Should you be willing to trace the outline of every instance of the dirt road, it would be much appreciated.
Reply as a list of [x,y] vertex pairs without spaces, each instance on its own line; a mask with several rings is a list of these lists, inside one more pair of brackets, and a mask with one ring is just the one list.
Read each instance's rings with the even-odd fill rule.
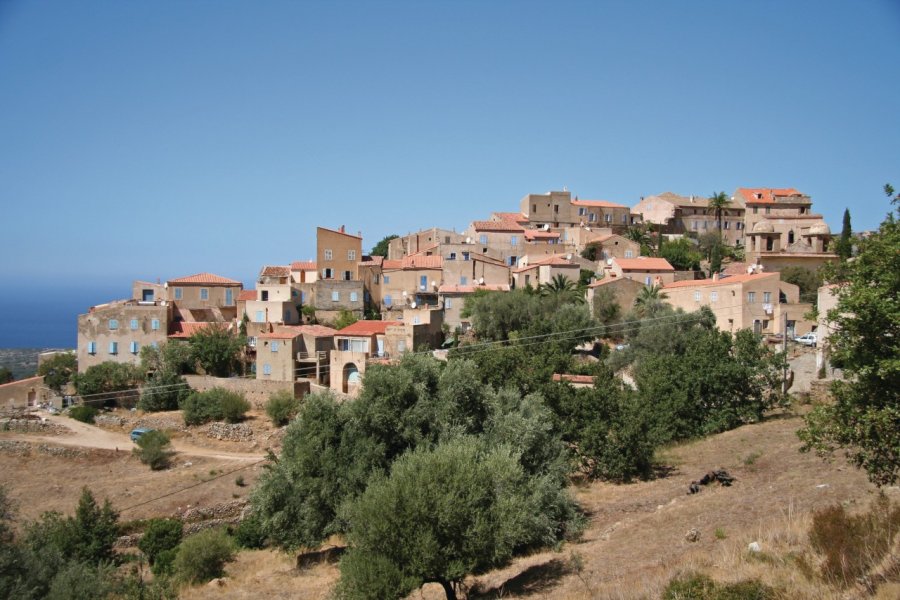
[[[0,439],[6,439],[36,442],[42,442],[63,445],[114,450],[118,449],[127,451],[134,447],[128,435],[111,432],[67,417],[55,416],[47,416],[50,422],[63,426],[71,431],[72,435],[44,436],[29,434],[0,434]],[[179,454],[186,456],[199,456],[220,459],[242,461],[256,461],[265,458],[265,454],[256,454],[228,452],[203,448],[191,445],[178,440],[172,440],[172,447]]]

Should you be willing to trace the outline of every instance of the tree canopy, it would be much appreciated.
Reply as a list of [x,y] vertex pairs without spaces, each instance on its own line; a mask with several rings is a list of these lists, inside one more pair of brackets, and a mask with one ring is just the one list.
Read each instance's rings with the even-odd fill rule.
[[37,375],[44,377],[44,384],[58,394],[62,394],[72,378],[77,371],[77,360],[74,352],[61,352],[54,355],[40,364],[37,371]]
[[370,252],[370,256],[376,256],[387,257],[388,253],[389,245],[390,241],[399,237],[397,234],[392,234],[385,237],[381,240],[374,246]]
[[113,402],[119,402],[124,405],[134,405],[137,399],[137,394],[131,391],[143,381],[143,375],[140,369],[134,365],[110,361],[106,361],[90,367],[83,373],[77,374],[73,377],[77,394],[83,397],[88,404],[101,404]]
[[[833,362],[843,367],[845,380],[833,383],[834,404],[818,407],[808,415],[806,427],[799,433],[806,449],[827,455],[842,447],[854,463],[866,471],[870,480],[879,485],[892,485],[900,479],[900,302],[900,224],[896,218],[900,213],[898,208],[896,216],[892,210],[873,235],[860,241],[857,256],[840,267],[826,270],[826,276],[840,272],[845,280],[835,288],[838,304],[827,316],[832,332],[827,341]],[[890,197],[894,189],[885,185],[885,190]],[[892,204],[898,204],[898,198],[892,198]]]
[[689,240],[685,238],[681,238],[673,241],[666,242],[659,251],[659,256],[666,259],[676,270],[698,270],[702,256],[695,245]]
[[246,339],[233,331],[223,324],[210,324],[197,330],[191,337],[189,341],[193,357],[206,374],[218,377],[228,377],[237,373],[240,363],[241,354],[246,344]]

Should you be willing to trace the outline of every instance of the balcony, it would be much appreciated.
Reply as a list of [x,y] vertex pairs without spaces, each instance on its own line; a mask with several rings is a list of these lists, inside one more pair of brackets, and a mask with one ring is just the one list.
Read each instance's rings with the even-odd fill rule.
[[327,354],[324,350],[311,353],[307,352],[297,352],[296,359],[297,361],[308,362],[325,362],[327,359]]

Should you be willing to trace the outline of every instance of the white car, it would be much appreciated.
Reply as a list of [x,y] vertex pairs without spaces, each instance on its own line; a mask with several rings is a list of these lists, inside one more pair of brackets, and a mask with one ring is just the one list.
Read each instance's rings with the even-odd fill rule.
[[817,333],[811,332],[794,338],[794,342],[807,346],[815,347],[817,342]]

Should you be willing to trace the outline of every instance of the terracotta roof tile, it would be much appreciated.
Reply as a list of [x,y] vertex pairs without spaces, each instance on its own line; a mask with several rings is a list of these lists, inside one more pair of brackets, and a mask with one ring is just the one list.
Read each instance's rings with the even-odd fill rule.
[[358,262],[358,266],[363,267],[367,267],[376,266],[381,267],[386,257],[378,256],[363,256],[363,260]]
[[261,277],[290,277],[291,266],[264,266],[260,274]]
[[257,290],[253,289],[254,290],[244,290],[240,291],[237,297],[237,301],[253,301],[257,300],[258,295]]
[[317,270],[317,265],[316,261],[295,261],[291,263],[290,269],[293,271],[313,271]]
[[664,258],[640,257],[631,259],[619,258],[611,259],[624,271],[674,271],[674,267]]
[[746,203],[758,204],[762,203],[767,204],[775,203],[775,197],[800,196],[804,194],[793,188],[739,188],[738,191],[742,196]]
[[517,273],[522,272],[542,266],[569,267],[578,267],[578,264],[566,259],[563,255],[550,255],[552,256],[531,262],[529,264],[514,270],[513,272]]
[[580,200],[576,199],[571,201],[571,204],[575,206],[607,208],[623,208],[628,209],[629,207],[621,204],[602,200]]
[[572,383],[593,384],[595,380],[594,376],[586,375],[562,374],[554,373],[552,377],[553,381],[558,382],[564,381]]
[[475,231],[494,232],[520,233],[525,231],[523,227],[516,222],[508,221],[473,221],[472,225]]
[[556,232],[545,231],[539,230],[526,230],[524,234],[524,238],[529,241],[537,239],[557,239],[560,237],[560,233]]
[[364,336],[384,334],[387,328],[394,325],[403,325],[403,322],[399,321],[361,320],[360,320],[336,332],[335,335],[348,336],[353,336],[357,335]]
[[728,285],[747,282],[780,275],[776,272],[769,272],[767,273],[760,273],[722,276],[717,279],[712,278],[700,280],[687,280],[666,284],[662,287],[666,289],[704,286]]
[[520,213],[514,212],[496,212],[491,215],[497,220],[509,222],[519,224],[529,223],[528,219]]
[[407,256],[402,259],[402,268],[407,269],[438,269],[442,268],[443,261],[443,257],[439,256],[428,256],[416,254]]
[[33,377],[17,380],[12,381],[4,384],[0,384],[0,388],[16,385],[28,382],[32,382],[36,383],[43,380],[43,376],[35,376]]
[[209,273],[201,273],[175,279],[171,279],[166,283],[173,284],[177,284],[181,285],[186,284],[199,284],[222,285],[240,285],[241,282]]

